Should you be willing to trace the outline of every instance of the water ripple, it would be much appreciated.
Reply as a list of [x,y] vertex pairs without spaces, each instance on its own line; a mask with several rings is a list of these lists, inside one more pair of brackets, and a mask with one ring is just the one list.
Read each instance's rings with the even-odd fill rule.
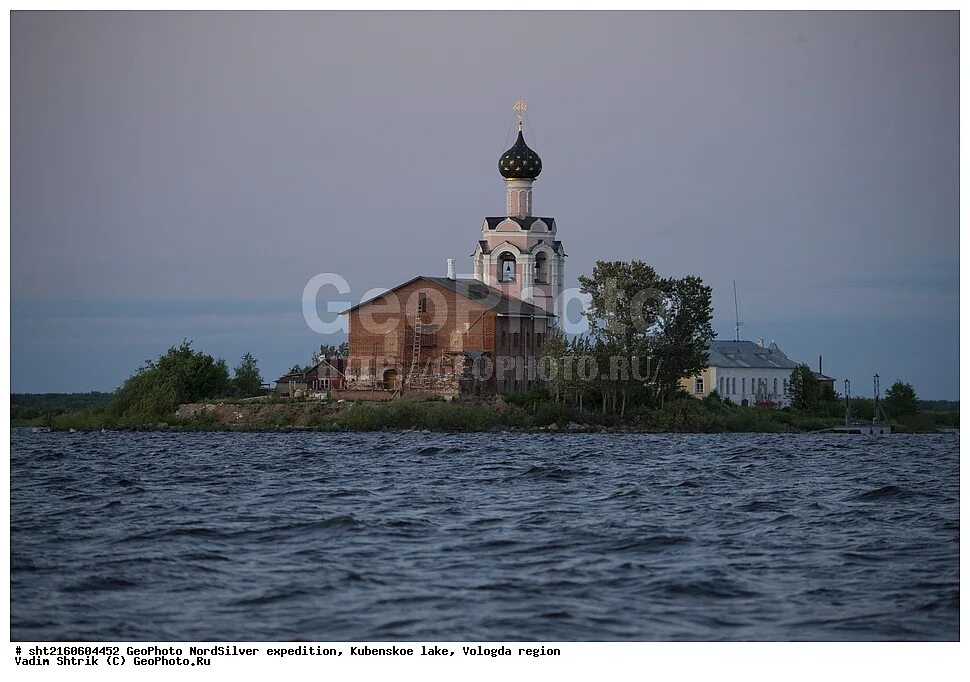
[[14,640],[542,640],[856,640],[881,639],[952,640],[959,639],[959,441],[952,435],[857,437],[819,435],[298,433],[282,434],[170,433],[42,433],[13,429],[11,462],[11,635]]

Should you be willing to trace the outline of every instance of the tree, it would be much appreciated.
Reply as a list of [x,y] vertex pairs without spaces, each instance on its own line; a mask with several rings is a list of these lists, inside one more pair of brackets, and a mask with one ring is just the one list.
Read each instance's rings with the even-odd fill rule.
[[327,344],[321,344],[318,352],[311,354],[311,368],[319,362],[321,357],[331,358],[334,357],[349,357],[349,343],[345,341],[337,345]]
[[616,391],[622,393],[624,410],[628,394],[636,389],[643,379],[632,375],[633,358],[649,361],[651,356],[650,341],[654,332],[663,301],[662,281],[652,267],[641,261],[596,261],[591,277],[579,277],[581,291],[590,297],[590,304],[586,311],[593,342],[587,346],[597,365],[596,372],[587,383],[600,393],[604,414],[610,401],[616,410]]
[[641,261],[635,260],[630,262],[616,261],[596,261],[591,277],[579,276],[581,292],[590,296],[590,304],[585,313],[589,323],[592,337],[615,343],[627,356],[631,356],[649,334],[659,314],[663,293],[660,288],[661,280],[654,269]]
[[141,423],[146,423],[173,413],[178,405],[226,395],[230,385],[228,365],[225,361],[200,352],[192,351],[190,340],[184,340],[179,347],[172,347],[156,361],[147,360],[121,387],[109,407],[111,413],[125,420]]
[[915,390],[911,384],[897,380],[885,393],[884,406],[889,417],[897,417],[915,414],[918,410],[918,399]]
[[610,400],[616,410],[616,391],[621,392],[623,400],[620,410],[624,410],[628,396],[643,392],[645,382],[643,374],[649,365],[653,399],[662,405],[664,399],[675,391],[681,378],[697,373],[708,364],[707,347],[714,334],[711,324],[713,313],[710,288],[698,277],[660,278],[652,267],[638,260],[630,261],[596,262],[591,277],[579,277],[581,291],[591,297],[586,313],[598,349],[624,362],[628,371],[599,384],[604,401]]
[[838,397],[828,384],[819,380],[814,373],[806,364],[802,363],[793,369],[788,381],[786,394],[792,407],[799,409],[810,409],[822,405],[831,405]]
[[261,393],[263,380],[255,359],[248,351],[241,359],[239,365],[235,368],[234,385],[237,392],[244,396],[255,396]]
[[557,403],[569,380],[565,375],[565,366],[568,360],[569,344],[562,330],[558,328],[552,328],[548,332],[542,345],[541,368],[544,374],[548,379]]
[[713,316],[712,289],[696,276],[662,280],[661,289],[664,293],[663,303],[658,319],[656,333],[652,336],[651,351],[655,366],[653,379],[656,397],[662,405],[664,398],[676,390],[681,379],[697,374],[707,367],[709,361],[707,348],[714,335],[711,322]]
[[793,369],[790,375],[786,392],[790,405],[797,409],[804,409],[808,407],[810,403],[810,397],[812,385],[816,380],[810,369],[806,364],[802,363]]

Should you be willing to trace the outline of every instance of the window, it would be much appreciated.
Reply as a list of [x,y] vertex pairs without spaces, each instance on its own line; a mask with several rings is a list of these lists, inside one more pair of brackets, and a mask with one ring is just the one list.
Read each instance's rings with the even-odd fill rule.
[[778,391],[778,379],[774,377],[773,382],[773,393],[777,395]]
[[787,379],[783,379],[783,391],[786,395],[787,393],[788,387],[787,383]]
[[418,292],[418,313],[427,313],[427,295],[423,292]]
[[513,348],[518,348],[519,346],[519,333],[517,332],[513,332],[512,335],[512,344]]
[[500,257],[499,264],[499,282],[514,282],[516,278],[516,263],[515,258],[511,254],[505,253]]
[[732,378],[731,381],[731,391],[732,395],[737,393],[736,388],[737,390],[736,383],[736,378]]
[[742,378],[742,394],[745,394],[746,392],[746,379],[744,378]]
[[724,393],[724,378],[720,376],[718,383],[718,389],[719,393],[723,395]]
[[548,266],[546,254],[540,252],[536,257],[534,283],[548,283]]
[[702,377],[696,377],[695,379],[694,392],[699,394],[704,392],[704,381]]
[[388,333],[384,336],[384,353],[390,356],[398,352],[398,336],[396,332],[393,331]]
[[540,333],[536,333],[535,338],[536,347],[537,349],[542,347],[544,334]]

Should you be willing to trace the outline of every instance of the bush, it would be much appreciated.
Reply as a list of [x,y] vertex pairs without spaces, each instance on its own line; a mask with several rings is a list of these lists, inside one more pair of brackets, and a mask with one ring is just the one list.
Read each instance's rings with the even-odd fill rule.
[[186,340],[178,347],[173,347],[156,361],[148,361],[131,377],[125,382],[109,405],[107,414],[123,425],[143,425],[156,423],[173,414],[179,404],[225,395],[230,385],[228,368],[224,360],[216,360],[211,356],[191,350],[191,341]]
[[725,431],[725,419],[719,410],[715,411],[711,410],[701,401],[693,399],[675,401],[666,403],[663,408],[659,409],[641,411],[638,416],[639,423],[645,428],[655,431],[694,432],[712,433]]
[[385,428],[400,429],[417,428],[442,431],[467,431],[486,430],[500,426],[527,426],[530,422],[527,413],[519,407],[507,410],[501,415],[494,409],[488,406],[434,401],[425,402],[403,400],[379,403],[360,402],[353,405],[335,415],[332,421],[339,429],[361,431]]
[[758,408],[741,407],[725,418],[726,429],[731,432],[742,433],[770,433],[783,431],[783,423],[779,418],[777,411]]

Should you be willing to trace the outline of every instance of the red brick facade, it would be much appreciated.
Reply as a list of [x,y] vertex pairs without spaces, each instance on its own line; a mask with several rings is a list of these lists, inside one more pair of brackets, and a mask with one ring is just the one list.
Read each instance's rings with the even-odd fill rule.
[[[471,299],[425,278],[417,278],[387,293],[349,310],[349,354],[346,372],[348,389],[362,391],[375,391],[413,393],[429,391],[441,395],[458,395],[522,392],[537,386],[536,369],[542,341],[547,331],[547,318],[523,316],[499,312],[493,307]],[[415,320],[419,315],[422,329],[418,367],[413,377]]]

